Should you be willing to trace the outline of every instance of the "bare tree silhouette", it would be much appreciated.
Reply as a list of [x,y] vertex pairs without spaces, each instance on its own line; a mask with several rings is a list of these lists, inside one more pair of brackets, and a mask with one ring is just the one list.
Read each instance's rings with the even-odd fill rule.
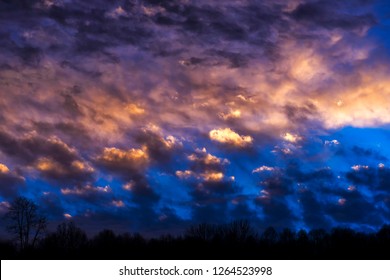
[[23,250],[29,247],[34,247],[37,241],[43,233],[46,228],[47,224],[46,217],[39,215],[37,205],[33,201],[28,199],[24,197],[17,197],[11,204],[5,217],[8,223],[7,229],[10,233],[14,235],[18,242],[21,250]]
[[185,235],[187,238],[205,241],[212,241],[212,240],[215,236],[217,232],[217,228],[215,225],[204,223],[198,225],[189,227],[186,231]]
[[71,252],[76,251],[80,249],[87,244],[87,236],[85,232],[80,228],[75,225],[71,220],[70,222],[64,222],[58,225],[56,232],[51,234],[46,237],[44,246],[61,250],[65,252]]
[[256,233],[255,229],[251,226],[248,220],[244,220],[243,219],[239,220],[236,220],[231,222],[231,223],[221,227],[222,233],[222,237],[227,239],[229,240],[233,240],[239,242],[244,242],[250,239],[251,238],[256,238]]

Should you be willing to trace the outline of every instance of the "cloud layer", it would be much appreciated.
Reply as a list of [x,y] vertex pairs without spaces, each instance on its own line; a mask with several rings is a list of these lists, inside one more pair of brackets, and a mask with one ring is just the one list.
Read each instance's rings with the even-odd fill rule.
[[51,215],[51,220],[77,219],[93,228],[93,220],[99,219],[122,230],[143,230],[149,232],[180,229],[189,223],[225,221],[236,218],[249,218],[259,227],[286,226],[313,228],[342,225],[371,230],[390,220],[390,191],[387,185],[389,151],[386,147],[390,114],[389,50],[381,30],[388,28],[379,9],[382,1],[320,1],[302,0],[280,1],[201,1],[181,0],[169,1],[95,0],[87,4],[78,0],[37,0],[33,1],[0,1],[0,204],[5,205],[20,193],[35,198]]

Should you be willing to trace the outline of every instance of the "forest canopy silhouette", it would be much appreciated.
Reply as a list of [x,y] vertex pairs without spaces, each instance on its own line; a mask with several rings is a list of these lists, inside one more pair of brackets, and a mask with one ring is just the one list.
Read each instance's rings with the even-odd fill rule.
[[163,235],[152,238],[147,238],[137,233],[116,234],[112,229],[105,229],[92,237],[88,237],[86,232],[72,221],[67,221],[59,224],[54,232],[43,231],[46,227],[46,222],[43,215],[39,215],[37,206],[31,201],[20,196],[12,203],[6,216],[9,232],[14,239],[0,241],[0,259],[152,259],[380,259],[388,257],[382,251],[390,246],[390,225],[383,225],[379,231],[372,233],[359,232],[349,228],[336,227],[328,231],[323,229],[303,230],[296,231],[288,228],[278,231],[271,226],[260,233],[246,220],[237,220],[224,224],[214,224],[204,223],[188,227],[182,235]]

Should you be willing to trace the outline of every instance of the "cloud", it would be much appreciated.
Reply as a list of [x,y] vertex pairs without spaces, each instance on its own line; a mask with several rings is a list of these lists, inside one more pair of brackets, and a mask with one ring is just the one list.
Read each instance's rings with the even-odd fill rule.
[[128,111],[130,115],[141,115],[145,114],[145,109],[144,109],[141,107],[135,104],[131,103],[127,105],[126,104],[125,110],[127,110]]
[[196,149],[195,152],[188,156],[187,159],[191,162],[191,166],[193,170],[202,170],[206,169],[221,170],[223,166],[227,165],[230,163],[228,159],[219,158],[207,152],[206,148],[201,148],[203,149]]
[[0,164],[0,196],[1,196],[5,198],[11,198],[16,195],[18,194],[18,193],[25,184],[25,178],[21,175],[19,174],[17,170],[12,171],[4,164]]
[[[0,104],[0,182],[4,199],[17,194],[47,192],[45,205],[60,220],[67,214],[88,224],[92,218],[103,218],[105,226],[135,217],[132,222],[135,228],[157,228],[165,222],[183,224],[179,213],[185,213],[196,221],[223,221],[227,217],[252,216],[274,225],[303,223],[310,227],[347,223],[367,223],[368,215],[360,220],[350,213],[349,206],[365,207],[370,203],[369,212],[385,215],[388,189],[387,151],[383,140],[379,148],[363,137],[360,145],[340,129],[346,127],[370,127],[385,130],[389,122],[389,63],[384,36],[378,35],[383,26],[375,1],[208,1],[90,1],[71,0],[67,1],[0,1],[0,13],[4,23],[0,27],[0,90],[4,92]],[[360,196],[353,197],[338,191],[343,186],[355,185]],[[98,188],[108,185],[110,193]],[[92,209],[88,217],[86,208]]]
[[225,144],[237,147],[246,147],[251,145],[254,139],[250,136],[242,136],[235,132],[229,128],[221,128],[219,129],[214,129],[209,132],[209,136],[211,140],[224,144]]
[[118,208],[123,207],[125,206],[125,203],[121,200],[113,200],[112,203],[115,207],[120,207]]
[[303,213],[303,220],[305,225],[313,229],[320,229],[318,228],[326,229],[332,227],[332,222],[330,218],[326,214],[324,207],[318,199],[315,193],[309,190],[304,190],[306,191],[301,192],[299,196],[299,200],[302,207]]
[[283,135],[283,139],[288,142],[295,143],[301,140],[302,140],[302,136],[301,138],[300,136],[296,134],[292,134],[288,132]]
[[228,113],[220,113],[220,115],[219,115],[222,119],[226,120],[231,119],[240,118],[242,113],[241,112],[239,109],[234,109],[236,110],[230,109]]
[[139,172],[145,169],[149,163],[149,157],[145,150],[141,149],[137,149],[133,148],[126,150],[113,147],[107,147],[103,149],[103,150],[101,155],[97,157],[97,163],[111,171],[117,173],[126,177],[128,173],[132,173]]
[[87,163],[79,160],[73,160],[70,164],[66,164],[58,162],[46,157],[41,157],[34,163],[34,167],[42,174],[42,176],[51,180],[57,180],[63,182],[69,181],[78,182],[82,182],[87,181],[92,179],[92,176],[95,170]]
[[316,24],[322,27],[331,29],[335,28],[350,29],[358,32],[375,24],[377,20],[369,13],[356,15],[347,13],[344,8],[350,5],[351,1],[346,1],[342,3],[334,1],[317,1],[315,2],[302,3],[297,6],[291,14],[297,21],[305,21]]
[[181,149],[182,143],[179,139],[172,135],[168,135],[164,137],[163,132],[158,126],[153,125],[149,125],[141,130],[135,137],[136,141],[141,145],[142,145],[149,157],[153,160],[155,164],[161,164],[169,162],[174,155]]
[[274,171],[275,169],[274,167],[264,166],[264,165],[262,166],[257,168],[252,171],[252,173],[258,173],[266,171]]
[[11,205],[10,204],[9,202],[5,201],[1,201],[0,204],[0,215],[2,215],[6,213]]
[[185,170],[183,171],[179,170],[175,172],[176,176],[182,179],[191,179],[191,178],[203,181],[204,182],[212,182],[233,181],[235,180],[234,176],[226,177],[224,173],[225,173],[225,166],[231,163],[226,159],[219,158],[207,152],[206,147],[201,149],[196,149],[195,152],[186,157],[190,163],[190,170]]
[[359,192],[355,191],[346,193],[340,198],[333,202],[326,205],[325,208],[326,213],[338,222],[347,223],[352,223],[367,224],[373,226],[380,226],[383,222],[383,218],[377,211],[373,205]]
[[4,164],[0,164],[0,172],[1,174],[5,174],[10,172],[9,168],[5,165]]
[[47,138],[40,137],[37,133],[33,132],[17,138],[5,132],[0,132],[0,149],[7,155],[18,162],[29,167],[33,167],[36,171],[40,172],[42,176],[50,180],[54,180],[66,182],[82,182],[91,180],[94,170],[79,154],[76,149],[68,145],[56,136],[51,136]]
[[187,170],[181,171],[180,170],[176,171],[175,175],[182,179],[187,179],[193,176],[196,176],[193,171],[189,170]]
[[112,191],[110,187],[109,186],[101,187],[94,187],[90,185],[87,185],[81,188],[73,188],[75,189],[65,188],[61,189],[61,193],[64,195],[78,195],[83,196],[83,195],[87,196],[91,194],[92,193],[111,193]]
[[224,180],[225,179],[229,180],[234,181],[234,176],[228,177],[230,178],[225,178],[225,174],[223,172],[207,171],[203,173],[196,173],[192,171],[188,170],[182,171],[179,170],[174,174],[181,179],[188,179],[195,178],[199,180],[203,180],[205,182],[220,182]]

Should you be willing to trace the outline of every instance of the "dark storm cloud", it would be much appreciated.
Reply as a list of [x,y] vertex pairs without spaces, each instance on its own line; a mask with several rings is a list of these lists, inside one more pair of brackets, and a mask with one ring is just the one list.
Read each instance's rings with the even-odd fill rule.
[[294,215],[290,208],[288,207],[287,203],[283,197],[268,198],[264,197],[262,198],[256,198],[256,204],[261,207],[263,214],[264,212],[264,217],[261,221],[267,226],[271,226],[279,229],[287,227],[293,227],[295,222],[298,220]]
[[[292,203],[297,207],[301,208],[301,217],[306,226],[313,228],[329,228],[339,223],[363,224],[371,226],[378,226],[384,222],[383,216],[373,204],[370,198],[360,192],[356,188],[342,189],[335,180],[335,176],[330,169],[323,169],[310,172],[302,172],[299,168],[297,162],[289,164],[285,170],[271,171],[274,173],[264,179],[260,184],[262,188],[261,194],[256,200],[257,205],[261,207],[265,215],[265,221],[270,222],[280,220],[284,223],[299,221],[298,217],[294,215],[294,211],[291,211],[290,203],[288,198],[298,199],[298,203]],[[364,168],[349,172],[346,176],[353,184],[369,186],[371,191],[376,192],[382,188],[378,188],[378,181],[384,182],[386,179],[386,169],[382,168]],[[287,221],[282,219],[287,216]]]
[[20,188],[25,186],[25,178],[15,172],[7,171],[2,170],[2,166],[0,166],[0,196],[4,197],[5,198],[11,198],[15,196],[19,193],[21,189]]
[[109,186],[97,186],[89,184],[83,185],[76,186],[72,188],[62,188],[61,193],[64,197],[66,201],[72,203],[76,202],[86,204],[92,204],[90,205],[105,207],[110,206],[111,203],[115,198],[113,191]]
[[181,145],[180,141],[171,135],[164,137],[161,132],[156,128],[153,129],[143,128],[135,137],[136,142],[146,148],[148,156],[157,164],[161,164],[163,165],[171,161],[173,156],[178,156],[180,151]]
[[[39,11],[43,17],[51,18],[59,24],[76,31],[75,37],[71,39],[72,49],[77,53],[90,55],[94,53],[110,54],[104,50],[110,47],[126,44],[130,44],[140,46],[158,55],[177,55],[179,50],[176,43],[168,45],[159,35],[159,26],[174,25],[182,32],[184,37],[191,36],[194,43],[201,45],[205,40],[216,47],[211,48],[208,57],[219,57],[232,67],[239,67],[246,66],[249,57],[242,54],[242,50],[237,52],[232,52],[219,46],[222,41],[229,41],[250,42],[268,49],[272,45],[269,38],[272,34],[267,26],[278,23],[281,19],[277,10],[273,10],[266,6],[259,4],[237,8],[228,6],[223,10],[216,6],[175,3],[153,3],[143,6],[139,3],[121,2],[108,3],[95,1],[93,6],[87,6],[78,1],[72,1],[59,5],[46,6],[42,4],[33,9]],[[18,51],[20,56],[27,61],[38,63],[39,54],[26,44],[27,49]],[[51,46],[57,51],[65,48],[58,44]],[[176,52],[169,52],[167,47],[176,48]],[[193,33],[197,34],[200,38],[192,37]],[[158,46],[165,46],[164,51]],[[120,7],[119,12],[115,12]]]
[[295,161],[291,161],[293,162],[289,162],[285,170],[285,174],[289,176],[293,181],[303,183],[308,182],[329,181],[333,181],[335,176],[331,170],[327,168],[317,169],[319,170],[314,170],[309,172],[305,172],[301,171],[300,167],[300,163]]
[[365,159],[369,158],[369,157],[374,159],[377,160],[385,162],[387,161],[387,158],[385,156],[381,155],[379,151],[376,151],[372,149],[367,149],[357,146],[353,146],[351,150],[356,156]]
[[68,163],[74,160],[78,159],[77,154],[74,149],[71,148],[59,139],[55,137],[49,138],[45,138],[41,137],[35,133],[29,134],[22,137],[16,137],[4,131],[0,131],[0,149],[6,154],[20,161],[29,163],[34,161],[40,156],[45,156],[50,157],[56,160],[56,161]]
[[324,207],[316,197],[315,193],[306,189],[299,194],[299,201],[302,207],[303,213],[303,220],[308,227],[313,229],[318,228],[328,229],[332,226],[331,221],[326,215]]
[[373,15],[368,13],[358,14],[359,15],[346,13],[346,8],[356,3],[349,1],[314,1],[316,2],[302,3],[292,12],[292,17],[299,21],[304,21],[318,25],[327,28],[335,28],[350,29],[360,31],[364,28],[370,27],[376,23],[376,21]]
[[43,55],[43,51],[38,48],[30,46],[26,46],[21,48],[15,50],[15,51],[20,57],[24,63],[28,65],[33,67],[37,67],[40,63]]
[[308,103],[301,107],[299,107],[293,104],[287,104],[284,109],[285,113],[289,120],[300,123],[304,124],[311,120],[313,116],[317,113],[316,108],[314,104],[308,102]]
[[30,0],[32,1],[26,0],[1,0],[0,3],[1,6],[0,7],[7,9],[18,9],[22,8],[26,9],[30,9],[35,5],[44,1],[40,0]]
[[88,132],[80,123],[74,122],[60,122],[56,123],[40,122],[33,122],[33,127],[39,134],[47,137],[54,134],[56,135],[60,135],[70,143],[74,142],[81,146],[85,150],[91,148],[89,143],[92,141],[91,135]]
[[63,219],[65,211],[61,197],[56,194],[52,193],[46,193],[41,197],[40,197],[37,203],[39,206],[39,210],[50,220],[56,220]]
[[195,189],[191,193],[195,203],[206,204],[218,203],[219,202],[224,203],[231,200],[233,194],[237,193],[239,190],[238,186],[232,182],[224,181],[219,182],[206,182],[200,183],[192,187]]
[[378,171],[378,188],[381,190],[383,190],[390,194],[390,169],[388,168],[380,168]]
[[63,105],[65,110],[74,117],[77,117],[78,115],[82,115],[82,113],[80,109],[80,107],[77,102],[73,96],[69,94],[64,93],[62,94],[63,100]]
[[131,182],[132,186],[130,190],[132,197],[131,195],[131,200],[139,206],[142,207],[147,207],[145,206],[151,207],[151,206],[159,201],[160,197],[150,185],[146,178],[141,177],[143,178],[136,178]]
[[26,164],[32,166],[42,174],[42,176],[48,179],[67,182],[82,182],[92,179],[93,169],[79,156],[77,151],[56,137],[43,138],[35,133],[29,134],[22,137],[15,137],[10,134],[0,130],[0,150],[5,154],[9,156],[13,159],[22,164]]
[[272,176],[266,179],[260,183],[261,187],[263,187],[266,192],[273,197],[274,196],[284,196],[289,195],[293,193],[293,183],[294,181],[287,177],[283,175],[275,175],[277,176]]
[[344,223],[348,223],[365,224],[373,226],[379,226],[384,223],[381,213],[377,211],[373,204],[371,203],[357,191],[349,192],[345,191],[342,193],[340,193],[342,198],[336,203],[330,203],[326,205],[324,209],[329,216],[333,218],[337,222]]
[[346,178],[352,182],[353,184],[370,186],[371,187],[375,187],[377,184],[378,179],[377,172],[376,168],[364,168],[357,170],[353,170],[346,173]]
[[374,191],[390,193],[390,169],[385,167],[380,167],[364,166],[359,168],[359,165],[357,169],[346,173],[346,178],[352,183],[356,185],[366,186],[370,188],[370,190]]

